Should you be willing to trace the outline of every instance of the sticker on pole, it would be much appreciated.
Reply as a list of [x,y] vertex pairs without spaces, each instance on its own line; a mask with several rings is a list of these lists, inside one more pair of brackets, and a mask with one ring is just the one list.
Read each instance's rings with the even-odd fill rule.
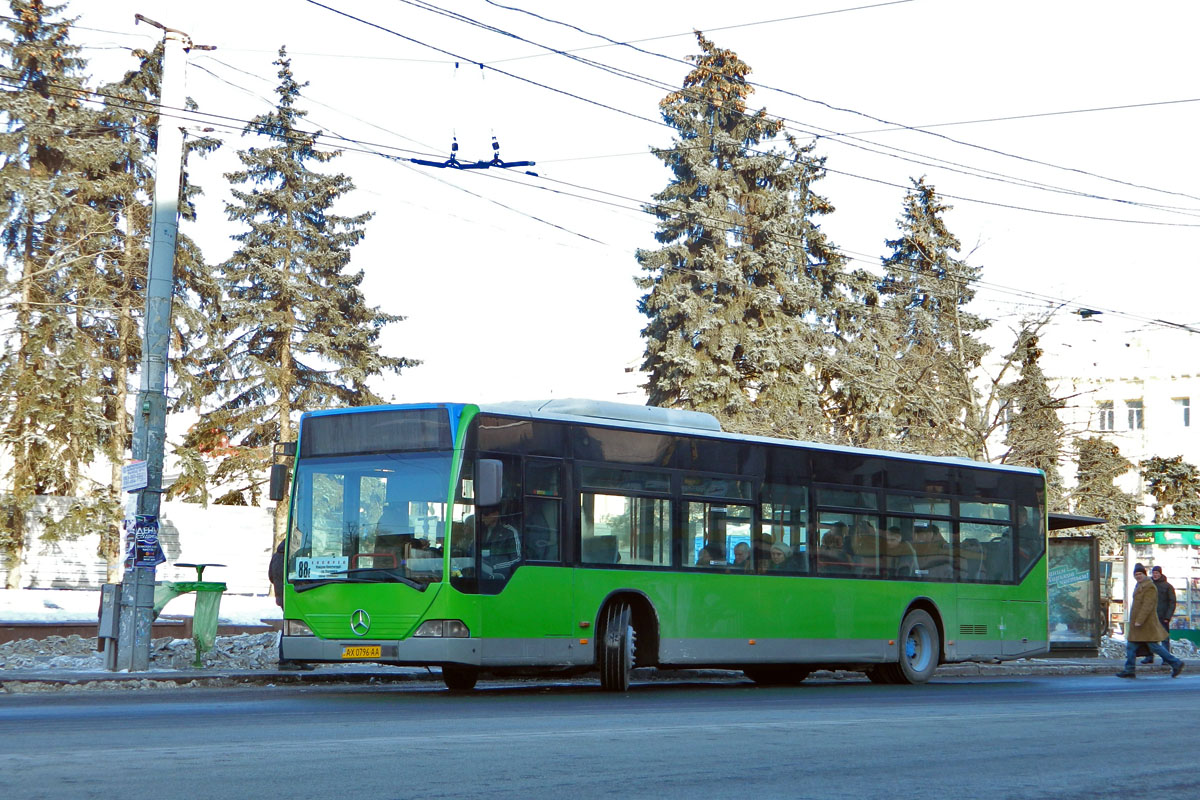
[[126,557],[126,564],[136,567],[152,567],[166,561],[165,556],[159,542],[159,524],[157,516],[145,515],[136,515],[128,535],[129,547]]
[[122,466],[122,490],[125,492],[133,492],[144,488],[148,486],[148,468],[146,460],[138,460]]

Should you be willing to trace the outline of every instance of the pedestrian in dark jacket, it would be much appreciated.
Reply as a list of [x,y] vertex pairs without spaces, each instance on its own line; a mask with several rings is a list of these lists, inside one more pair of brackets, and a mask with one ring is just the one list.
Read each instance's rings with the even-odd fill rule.
[[1124,669],[1115,675],[1120,678],[1135,678],[1136,652],[1139,643],[1145,643],[1153,654],[1159,655],[1165,663],[1172,665],[1171,678],[1177,677],[1184,668],[1184,662],[1170,653],[1161,643],[1167,634],[1156,614],[1158,594],[1143,565],[1139,563],[1134,566],[1133,575],[1137,582],[1126,622],[1126,660]]
[[268,577],[273,589],[276,602],[279,607],[283,609],[283,589],[285,562],[285,541],[281,541],[270,559],[268,571]]
[[[1151,579],[1155,585],[1158,594],[1157,607],[1157,615],[1163,626],[1167,631],[1167,637],[1162,643],[1169,651],[1170,645],[1169,634],[1171,623],[1177,604],[1175,589],[1167,579],[1161,567],[1156,565],[1151,570]],[[1147,652],[1141,663],[1146,664],[1152,664],[1155,658]]]

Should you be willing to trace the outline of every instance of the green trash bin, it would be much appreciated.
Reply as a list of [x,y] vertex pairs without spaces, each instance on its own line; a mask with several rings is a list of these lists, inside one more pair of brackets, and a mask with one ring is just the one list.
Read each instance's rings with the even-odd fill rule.
[[218,627],[220,602],[222,594],[228,587],[224,582],[202,581],[204,568],[210,566],[225,566],[221,564],[195,564],[179,563],[175,566],[192,567],[197,568],[198,580],[192,581],[161,582],[155,585],[154,612],[155,618],[170,600],[189,592],[196,592],[196,597],[193,618],[193,641],[195,648],[195,659],[192,666],[202,668],[202,656],[213,648]]

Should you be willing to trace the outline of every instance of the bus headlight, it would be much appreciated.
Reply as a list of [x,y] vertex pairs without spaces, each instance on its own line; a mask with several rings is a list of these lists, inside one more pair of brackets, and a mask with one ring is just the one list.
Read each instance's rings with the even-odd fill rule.
[[288,636],[313,636],[314,634],[308,625],[304,621],[293,619],[284,619],[284,634]]
[[414,633],[413,637],[432,638],[466,638],[470,636],[468,627],[461,620],[452,619],[448,620],[429,620],[421,624]]

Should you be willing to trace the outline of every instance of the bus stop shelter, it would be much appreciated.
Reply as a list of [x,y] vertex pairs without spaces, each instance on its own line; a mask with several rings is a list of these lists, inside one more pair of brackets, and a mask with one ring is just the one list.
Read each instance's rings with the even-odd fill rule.
[[1141,562],[1148,568],[1160,566],[1169,582],[1176,588],[1177,605],[1170,632],[1172,638],[1180,639],[1185,638],[1200,644],[1200,525],[1179,525],[1160,524],[1122,526],[1121,530],[1126,536],[1124,575],[1124,608],[1129,609],[1134,583],[1132,573],[1134,564]]
[[1052,534],[1048,546],[1049,639],[1051,655],[1067,657],[1094,656],[1098,653],[1105,626],[1100,612],[1101,566],[1096,538],[1089,535],[1054,536],[1054,532],[1103,524],[1105,519],[1078,515],[1050,512],[1049,527]]

